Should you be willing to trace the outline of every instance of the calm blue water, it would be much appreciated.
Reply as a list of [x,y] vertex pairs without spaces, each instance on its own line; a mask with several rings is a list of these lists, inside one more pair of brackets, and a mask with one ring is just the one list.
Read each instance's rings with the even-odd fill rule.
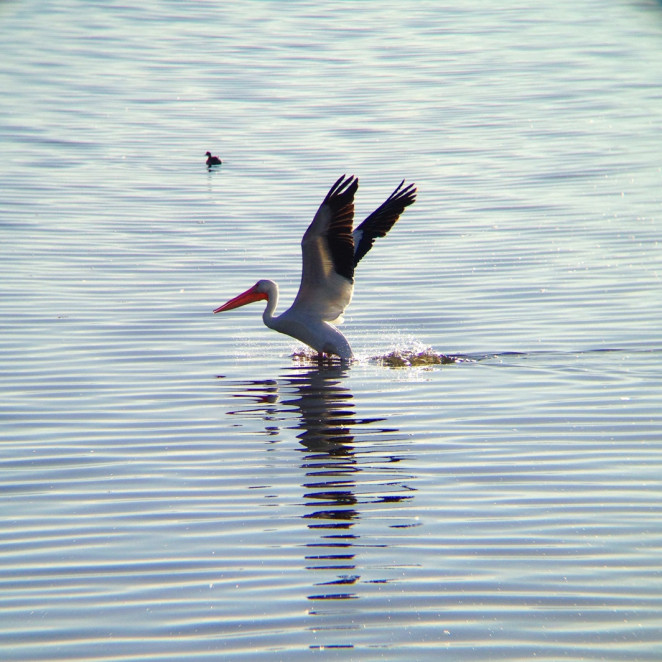
[[[461,8],[433,3],[197,3],[24,2],[0,3],[0,411],[1,423],[0,659],[26,661],[79,660],[659,660],[662,656],[662,162],[662,5],[658,2],[464,3]],[[359,266],[355,296],[343,329],[360,361],[349,367],[311,365],[291,358],[298,344],[263,327],[258,304],[216,317],[210,311],[263,277],[279,281],[285,306],[299,285],[299,240],[328,188],[342,172],[360,176],[356,213],[362,218],[382,202],[404,176],[419,185],[418,201]],[[373,359],[395,349],[425,348],[461,357],[450,366],[391,369]],[[214,173],[203,167],[207,149],[225,160]]]

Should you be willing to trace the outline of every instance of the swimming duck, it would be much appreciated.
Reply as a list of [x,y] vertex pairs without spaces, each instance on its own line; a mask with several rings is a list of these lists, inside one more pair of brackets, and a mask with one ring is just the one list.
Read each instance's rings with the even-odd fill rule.
[[206,154],[207,158],[206,163],[207,167],[211,167],[217,165],[221,165],[222,163],[221,159],[219,157],[215,156],[212,155],[211,152],[207,151]]

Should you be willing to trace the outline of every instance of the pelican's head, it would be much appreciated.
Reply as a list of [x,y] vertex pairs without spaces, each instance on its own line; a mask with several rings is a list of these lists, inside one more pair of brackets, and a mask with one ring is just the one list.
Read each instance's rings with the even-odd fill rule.
[[212,311],[216,313],[222,312],[243,306],[259,300],[268,300],[274,284],[272,281],[264,280],[259,280],[256,284],[241,294]]

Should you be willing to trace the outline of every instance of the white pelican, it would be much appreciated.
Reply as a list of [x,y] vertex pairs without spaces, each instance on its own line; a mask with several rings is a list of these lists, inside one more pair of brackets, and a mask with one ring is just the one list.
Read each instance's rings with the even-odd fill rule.
[[353,356],[349,343],[344,336],[334,325],[342,322],[342,316],[352,297],[354,281],[354,269],[363,256],[370,250],[376,237],[383,237],[393,226],[406,207],[415,202],[416,190],[413,184],[403,188],[404,180],[381,206],[372,213],[352,232],[354,209],[354,196],[358,188],[358,178],[343,175],[332,186],[302,238],[302,273],[299,291],[291,307],[280,315],[274,316],[278,300],[278,285],[270,280],[260,280],[251,288],[213,311],[217,313],[233,309],[263,299],[268,300],[262,318],[267,327],[296,338],[316,350],[321,355],[337,355],[341,360],[350,361]]

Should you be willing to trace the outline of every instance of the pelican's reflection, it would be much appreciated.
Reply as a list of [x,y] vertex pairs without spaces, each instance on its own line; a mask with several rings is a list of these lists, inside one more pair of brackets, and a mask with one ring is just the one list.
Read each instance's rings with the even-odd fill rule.
[[351,391],[341,381],[347,369],[339,367],[330,367],[322,370],[310,370],[302,372],[289,382],[296,387],[296,397],[287,403],[297,407],[300,415],[297,436],[302,445],[304,459],[301,466],[305,474],[303,485],[305,504],[311,510],[304,515],[309,529],[319,535],[307,543],[306,569],[335,575],[327,581],[315,582],[321,592],[309,596],[309,600],[349,599],[357,597],[354,593],[339,588],[353,585],[357,580],[354,546],[359,537],[350,531],[360,516],[357,506],[356,481],[360,469],[355,454],[353,428],[360,423],[355,418]]
[[[412,498],[413,489],[403,482],[407,478],[398,470],[400,440],[397,431],[383,426],[384,418],[359,418],[356,414],[353,396],[347,385],[347,368],[340,365],[322,365],[314,367],[295,367],[287,369],[278,380],[241,382],[241,392],[235,395],[247,403],[229,413],[235,415],[263,417],[266,434],[282,436],[287,430],[294,431],[303,457],[300,465],[302,470],[301,484],[306,512],[302,516],[311,535],[306,545],[305,569],[320,575],[313,584],[316,590],[307,597],[312,601],[344,600],[358,598],[354,585],[360,582],[365,560],[357,561],[357,552],[373,547],[386,547],[380,540],[361,540],[357,525],[366,517],[385,520],[395,516],[392,510],[393,503]],[[369,583],[384,583],[389,578],[373,577]],[[308,611],[312,614],[319,613],[319,605],[328,603],[316,602],[316,607]]]

